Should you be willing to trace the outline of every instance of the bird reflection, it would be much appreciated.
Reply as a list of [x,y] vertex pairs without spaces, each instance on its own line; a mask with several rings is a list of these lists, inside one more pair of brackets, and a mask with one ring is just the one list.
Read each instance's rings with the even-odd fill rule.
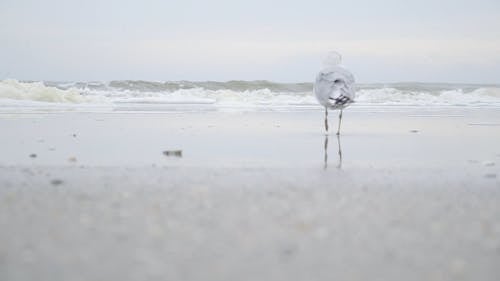
[[[329,137],[326,133],[324,143],[324,169],[326,170],[328,166],[328,145]],[[341,169],[342,167],[342,153],[341,146],[340,135],[336,135],[337,139],[338,149],[338,163],[336,167],[337,169]]]

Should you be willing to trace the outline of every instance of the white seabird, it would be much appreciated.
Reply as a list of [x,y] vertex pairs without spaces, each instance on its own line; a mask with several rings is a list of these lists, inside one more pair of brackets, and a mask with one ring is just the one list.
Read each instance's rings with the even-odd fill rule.
[[328,109],[336,110],[340,110],[337,134],[338,136],[340,133],[340,129],[342,117],[342,112],[349,104],[354,102],[355,94],[354,86],[355,80],[351,72],[349,71],[340,64],[341,60],[341,55],[335,52],[330,52],[324,62],[324,67],[317,75],[314,86],[314,93],[319,103],[325,107],[325,130],[328,135]]

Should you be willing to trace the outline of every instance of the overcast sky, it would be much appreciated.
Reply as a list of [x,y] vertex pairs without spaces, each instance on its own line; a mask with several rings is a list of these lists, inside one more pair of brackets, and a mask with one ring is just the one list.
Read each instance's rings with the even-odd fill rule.
[[500,83],[500,0],[469,0],[362,1],[358,0],[328,1],[214,0],[197,1],[189,0],[170,1],[150,0],[135,1],[103,0],[0,0],[0,79],[74,81],[130,79],[155,80],[251,80],[260,79],[291,82],[312,81],[321,66],[322,57],[327,51],[336,50],[344,56],[343,62],[355,75],[359,82],[387,82],[410,81],[433,82]]

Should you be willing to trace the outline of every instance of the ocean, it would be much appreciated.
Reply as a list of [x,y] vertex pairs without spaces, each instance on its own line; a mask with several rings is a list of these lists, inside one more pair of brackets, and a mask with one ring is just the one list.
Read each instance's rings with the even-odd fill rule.
[[[266,81],[195,82],[191,81],[136,81],[129,80],[102,82],[65,82],[43,81],[20,81],[12,79],[0,80],[0,111],[47,110],[105,111],[110,110],[136,111],[204,110],[312,110],[320,108],[312,92],[313,83],[281,83]],[[356,84],[356,101],[351,107],[359,108],[388,107],[476,107],[500,108],[500,85],[432,83],[410,83],[364,84]]]

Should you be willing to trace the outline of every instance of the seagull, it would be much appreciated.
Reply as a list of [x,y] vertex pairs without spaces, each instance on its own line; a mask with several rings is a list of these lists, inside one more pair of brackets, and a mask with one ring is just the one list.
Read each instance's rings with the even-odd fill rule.
[[355,79],[351,72],[350,72],[340,64],[341,60],[341,55],[336,52],[330,52],[327,56],[324,62],[324,67],[318,74],[316,78],[313,90],[318,101],[321,105],[325,107],[325,126],[326,134],[328,134],[328,109],[336,110],[340,110],[337,136],[340,135],[340,129],[343,109],[345,108],[354,102],[355,94],[354,85]]

